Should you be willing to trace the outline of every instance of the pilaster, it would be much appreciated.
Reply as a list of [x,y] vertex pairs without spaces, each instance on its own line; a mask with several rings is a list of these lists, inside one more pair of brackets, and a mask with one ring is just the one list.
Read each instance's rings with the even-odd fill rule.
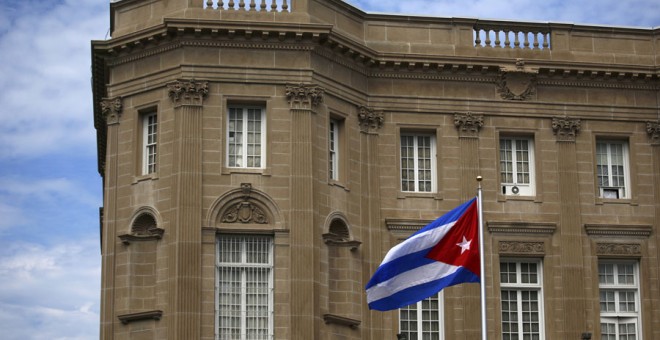
[[[381,224],[380,205],[379,131],[384,122],[384,113],[365,106],[358,106],[357,108],[360,131],[361,176],[360,181],[362,185],[360,202],[362,214],[360,223],[363,227],[363,239],[362,250],[366,255],[362,273],[363,286],[365,286],[385,255],[385,251],[391,247],[385,235]],[[363,314],[364,324],[369,325],[369,329],[363,333],[363,338],[376,340],[388,338],[396,329],[392,321],[392,313],[387,314],[376,311],[370,311],[366,302],[363,306]]]
[[573,338],[578,339],[583,332],[593,332],[584,321],[590,319],[586,317],[587,305],[584,280],[586,267],[583,249],[583,232],[580,205],[576,140],[581,127],[580,119],[565,117],[557,117],[552,119],[552,129],[557,138],[558,172],[560,216],[559,233],[560,280],[561,284],[556,289],[555,296],[561,296],[559,304],[563,306],[557,316],[557,335],[562,338],[569,339]]
[[[656,273],[649,275],[656,278],[660,277],[660,243],[660,210],[660,119],[656,122],[647,122],[647,131],[652,154],[653,178],[652,177],[653,194],[655,205],[654,220],[652,228],[654,237],[655,251],[655,256],[650,254],[649,265],[650,268],[655,268]],[[653,301],[652,308],[652,314],[644,320],[653,320],[650,327],[652,334],[651,338],[660,338],[660,292],[658,288],[658,282],[651,282],[650,296],[650,300]]]
[[173,145],[173,168],[172,195],[175,202],[171,218],[173,222],[169,237],[168,248],[169,252],[168,261],[170,274],[168,292],[170,315],[165,315],[168,320],[168,339],[200,339],[201,323],[202,269],[201,265],[202,227],[202,125],[203,101],[209,92],[207,82],[196,82],[192,80],[182,80],[168,84],[168,94],[174,106],[174,123],[175,129]]
[[314,109],[323,102],[324,89],[318,86],[310,84],[299,84],[295,85],[287,85],[285,94],[290,105],[291,121],[291,159],[290,194],[291,198],[290,229],[291,245],[290,249],[291,269],[290,291],[291,303],[291,339],[318,339],[320,323],[320,314],[318,296],[315,292],[318,285],[319,263],[320,232],[314,223],[313,156],[313,144]]
[[[484,124],[483,115],[467,112],[454,114],[454,124],[458,131],[460,159],[459,171],[460,175],[460,204],[476,196],[477,192],[477,186],[476,177],[480,175],[479,151],[479,133]],[[479,285],[454,285],[445,295],[445,302],[446,318],[449,322],[446,334],[455,334],[457,338],[468,339],[476,339],[481,336],[480,307],[480,294]]]
[[107,137],[106,150],[104,194],[102,245],[103,279],[101,283],[101,314],[100,339],[113,339],[115,323],[119,321],[115,319],[114,298],[115,276],[115,258],[117,242],[116,232],[117,226],[116,222],[118,209],[117,203],[118,155],[119,133],[119,122],[123,108],[122,97],[104,99],[100,102],[103,117],[107,125]]

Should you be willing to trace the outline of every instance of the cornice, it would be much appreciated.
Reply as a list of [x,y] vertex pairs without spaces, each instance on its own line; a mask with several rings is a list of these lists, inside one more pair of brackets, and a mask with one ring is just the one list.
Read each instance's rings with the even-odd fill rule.
[[488,231],[497,234],[514,234],[537,235],[553,235],[557,227],[556,223],[546,222],[517,222],[495,221],[489,221],[487,224]]
[[637,237],[646,238],[650,236],[652,232],[652,226],[648,225],[621,225],[599,224],[584,224],[587,235],[594,237],[594,236],[611,237]]

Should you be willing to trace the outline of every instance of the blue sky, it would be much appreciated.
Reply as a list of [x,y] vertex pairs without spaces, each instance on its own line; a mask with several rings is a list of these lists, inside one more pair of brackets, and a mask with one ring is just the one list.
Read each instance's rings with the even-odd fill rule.
[[[0,327],[2,339],[98,339],[100,275],[100,256],[98,226],[98,207],[102,205],[101,180],[96,169],[96,151],[92,112],[90,41],[106,39],[109,28],[109,1],[105,0],[0,0]],[[650,27],[660,25],[660,2],[656,0],[586,0],[582,1],[490,0],[469,1],[463,0],[350,0],[352,4],[366,11],[454,17],[470,17]]]

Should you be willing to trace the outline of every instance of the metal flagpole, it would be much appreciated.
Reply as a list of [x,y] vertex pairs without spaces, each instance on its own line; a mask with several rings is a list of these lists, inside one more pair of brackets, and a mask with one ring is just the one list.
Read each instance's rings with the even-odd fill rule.
[[482,201],[482,192],[481,181],[483,180],[482,176],[477,176],[478,188],[477,202],[478,216],[479,240],[480,271],[480,286],[481,308],[481,318],[482,340],[487,340],[487,330],[486,307],[486,287],[485,260],[484,243],[485,245],[484,236],[483,220]]

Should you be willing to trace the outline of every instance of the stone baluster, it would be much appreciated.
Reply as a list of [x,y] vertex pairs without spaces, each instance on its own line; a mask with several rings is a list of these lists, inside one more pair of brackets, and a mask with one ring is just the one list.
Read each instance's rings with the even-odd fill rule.
[[289,12],[288,9],[289,5],[288,7],[287,0],[283,0],[282,5],[282,12]]
[[206,8],[212,8],[213,4],[213,1],[211,0],[207,0],[206,3]]
[[260,9],[260,11],[266,11],[267,6],[266,1],[267,0],[261,0]]
[[251,11],[255,11],[256,9],[256,0],[250,0],[249,10]]
[[518,30],[514,30],[514,48],[518,48],[520,47],[520,43],[519,36],[520,32]]
[[277,2],[276,0],[272,0],[271,7],[271,12],[276,12],[277,10]]
[[510,48],[511,46],[510,35],[511,31],[508,29],[506,29],[504,30],[505,34],[505,40],[504,45],[506,48]]
[[490,34],[491,30],[489,29],[485,29],[486,36],[485,41],[485,46],[490,47],[492,47],[491,42]]
[[217,9],[220,10],[224,10],[224,5],[225,5],[223,0],[219,0],[217,4]]
[[476,28],[474,29],[475,35],[475,42],[474,40],[475,46],[481,46],[481,29]]
[[234,6],[235,4],[234,0],[229,0],[228,6],[228,10],[234,10]]
[[500,35],[502,31],[500,29],[496,29],[495,31],[494,29],[495,35],[495,47],[500,48],[501,46]]
[[244,12],[245,8],[245,0],[240,0],[239,3],[239,10],[243,10]]
[[524,48],[529,48],[530,44],[529,39],[529,32],[523,32],[524,36]]
[[540,33],[538,32],[533,32],[533,39],[534,37],[533,43],[533,47],[534,49],[538,49],[539,47],[539,40],[538,38]]
[[542,45],[544,49],[548,48],[549,46],[549,42],[550,36],[549,32],[547,32],[543,34],[543,43]]

